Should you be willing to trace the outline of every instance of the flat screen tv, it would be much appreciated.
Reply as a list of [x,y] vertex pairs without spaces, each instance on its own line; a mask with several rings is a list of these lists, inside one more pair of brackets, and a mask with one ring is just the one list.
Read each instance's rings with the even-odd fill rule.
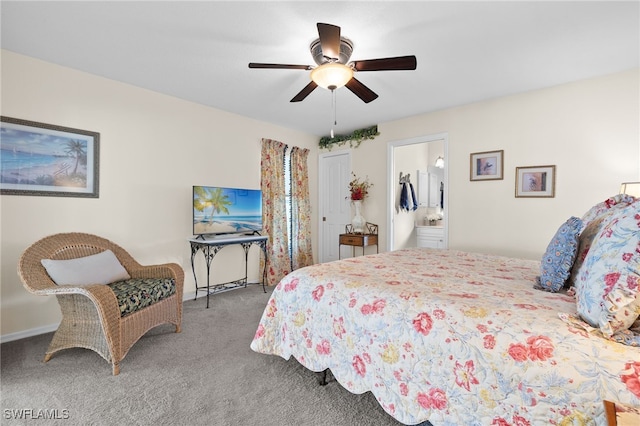
[[193,186],[193,234],[200,236],[222,234],[244,234],[262,231],[262,195],[261,190],[206,186]]

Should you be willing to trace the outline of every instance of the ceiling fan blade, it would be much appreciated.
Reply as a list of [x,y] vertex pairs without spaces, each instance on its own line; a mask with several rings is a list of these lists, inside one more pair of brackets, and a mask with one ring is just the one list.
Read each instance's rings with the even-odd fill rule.
[[249,68],[273,69],[292,69],[311,70],[313,67],[309,65],[301,65],[281,64],[259,63],[248,63]]
[[340,27],[334,25],[322,23],[317,23],[318,32],[323,56],[338,60],[340,57]]
[[305,99],[317,86],[316,82],[311,81],[308,85],[303,88],[294,98],[292,98],[290,102],[299,102]]
[[346,87],[362,100],[366,103],[368,103],[376,99],[378,95],[362,83],[355,78],[352,78],[347,82]]
[[386,58],[366,60],[354,61],[352,63],[353,68],[357,71],[373,71],[396,70],[415,70],[417,67],[417,61],[415,56],[411,55],[412,56],[406,56]]

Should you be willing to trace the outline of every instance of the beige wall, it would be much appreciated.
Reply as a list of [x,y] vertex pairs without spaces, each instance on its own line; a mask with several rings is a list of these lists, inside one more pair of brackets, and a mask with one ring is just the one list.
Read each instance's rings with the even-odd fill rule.
[[[535,259],[539,259],[558,226],[572,215],[581,216],[590,206],[617,193],[621,181],[640,181],[640,98],[639,69],[568,84],[379,124],[380,137],[363,143],[351,152],[353,169],[357,175],[368,175],[374,184],[367,202],[367,220],[380,225],[381,252],[387,247],[387,153],[387,145],[391,142],[444,133],[448,134],[447,176],[448,180],[449,248],[493,253]],[[555,198],[514,198],[516,166],[557,165]],[[504,149],[504,179],[497,181],[471,182],[469,178],[470,153]]]
[[[44,236],[58,232],[79,231],[99,234],[120,244],[143,264],[178,262],[185,271],[185,292],[193,296],[194,284],[187,239],[192,235],[192,185],[214,185],[250,188],[260,188],[260,140],[264,137],[311,149],[309,163],[312,201],[317,199],[317,137],[221,111],[19,55],[2,50],[2,115],[11,117],[100,132],[100,197],[95,199],[1,195],[0,200],[1,230],[1,336],[56,325],[60,317],[58,305],[54,298],[33,296],[23,289],[16,272],[19,255],[31,243]],[[244,276],[244,252],[237,246],[222,250],[214,260],[214,282],[223,282]],[[249,278],[258,281],[257,248],[253,248]],[[198,268],[204,275],[204,262],[198,256]],[[314,219],[313,229],[318,229]]]
[[[17,277],[16,266],[20,253],[32,242],[50,233],[80,230],[100,234],[121,244],[143,263],[178,262],[186,271],[186,292],[194,291],[187,240],[191,232],[191,187],[194,183],[259,188],[260,138],[265,137],[312,149],[309,162],[314,231],[317,227],[317,138],[270,124],[249,119],[7,52],[2,50],[2,115],[101,132],[100,199],[82,199],[49,197],[1,196],[1,336],[48,329],[59,321],[59,309],[54,299],[26,294]],[[386,249],[387,217],[387,147],[390,142],[443,133],[448,133],[447,171],[449,186],[449,247],[538,259],[558,226],[571,215],[581,216],[590,206],[617,192],[621,181],[640,180],[639,69],[631,71],[379,124],[380,136],[352,150],[352,168],[357,175],[369,176],[374,185],[367,201],[365,218],[380,225],[380,251]],[[556,164],[556,197],[549,199],[514,198],[515,166]],[[469,182],[469,153],[505,149],[505,180],[486,182]],[[243,268],[239,256],[232,252],[221,259],[227,267],[216,270],[221,280]],[[250,276],[257,277],[258,270],[251,270]]]

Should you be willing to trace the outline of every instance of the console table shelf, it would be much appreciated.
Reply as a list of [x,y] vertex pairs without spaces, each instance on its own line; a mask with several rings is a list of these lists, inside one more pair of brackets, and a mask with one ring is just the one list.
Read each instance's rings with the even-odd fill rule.
[[[198,291],[207,291],[207,297],[206,307],[209,308],[209,299],[210,295],[225,290],[242,286],[246,287],[247,283],[248,267],[248,258],[249,250],[254,244],[260,247],[265,257],[265,267],[263,271],[262,284],[265,294],[267,250],[267,243],[268,237],[259,235],[240,235],[238,236],[225,236],[214,238],[193,238],[188,240],[191,246],[191,263],[196,289],[194,300],[197,299]],[[211,264],[216,254],[223,248],[229,245],[241,245],[244,250],[245,256],[245,274],[244,278],[228,282],[211,285],[210,280]],[[199,251],[202,251],[206,262],[206,286],[199,286],[195,269],[194,258]]]

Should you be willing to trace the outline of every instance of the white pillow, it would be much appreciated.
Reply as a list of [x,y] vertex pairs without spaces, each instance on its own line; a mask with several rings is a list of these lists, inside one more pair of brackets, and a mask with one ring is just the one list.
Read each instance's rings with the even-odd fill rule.
[[48,274],[57,285],[74,285],[107,284],[118,281],[129,279],[130,276],[111,250],[106,251],[93,255],[75,259],[63,260],[42,259],[41,262]]

